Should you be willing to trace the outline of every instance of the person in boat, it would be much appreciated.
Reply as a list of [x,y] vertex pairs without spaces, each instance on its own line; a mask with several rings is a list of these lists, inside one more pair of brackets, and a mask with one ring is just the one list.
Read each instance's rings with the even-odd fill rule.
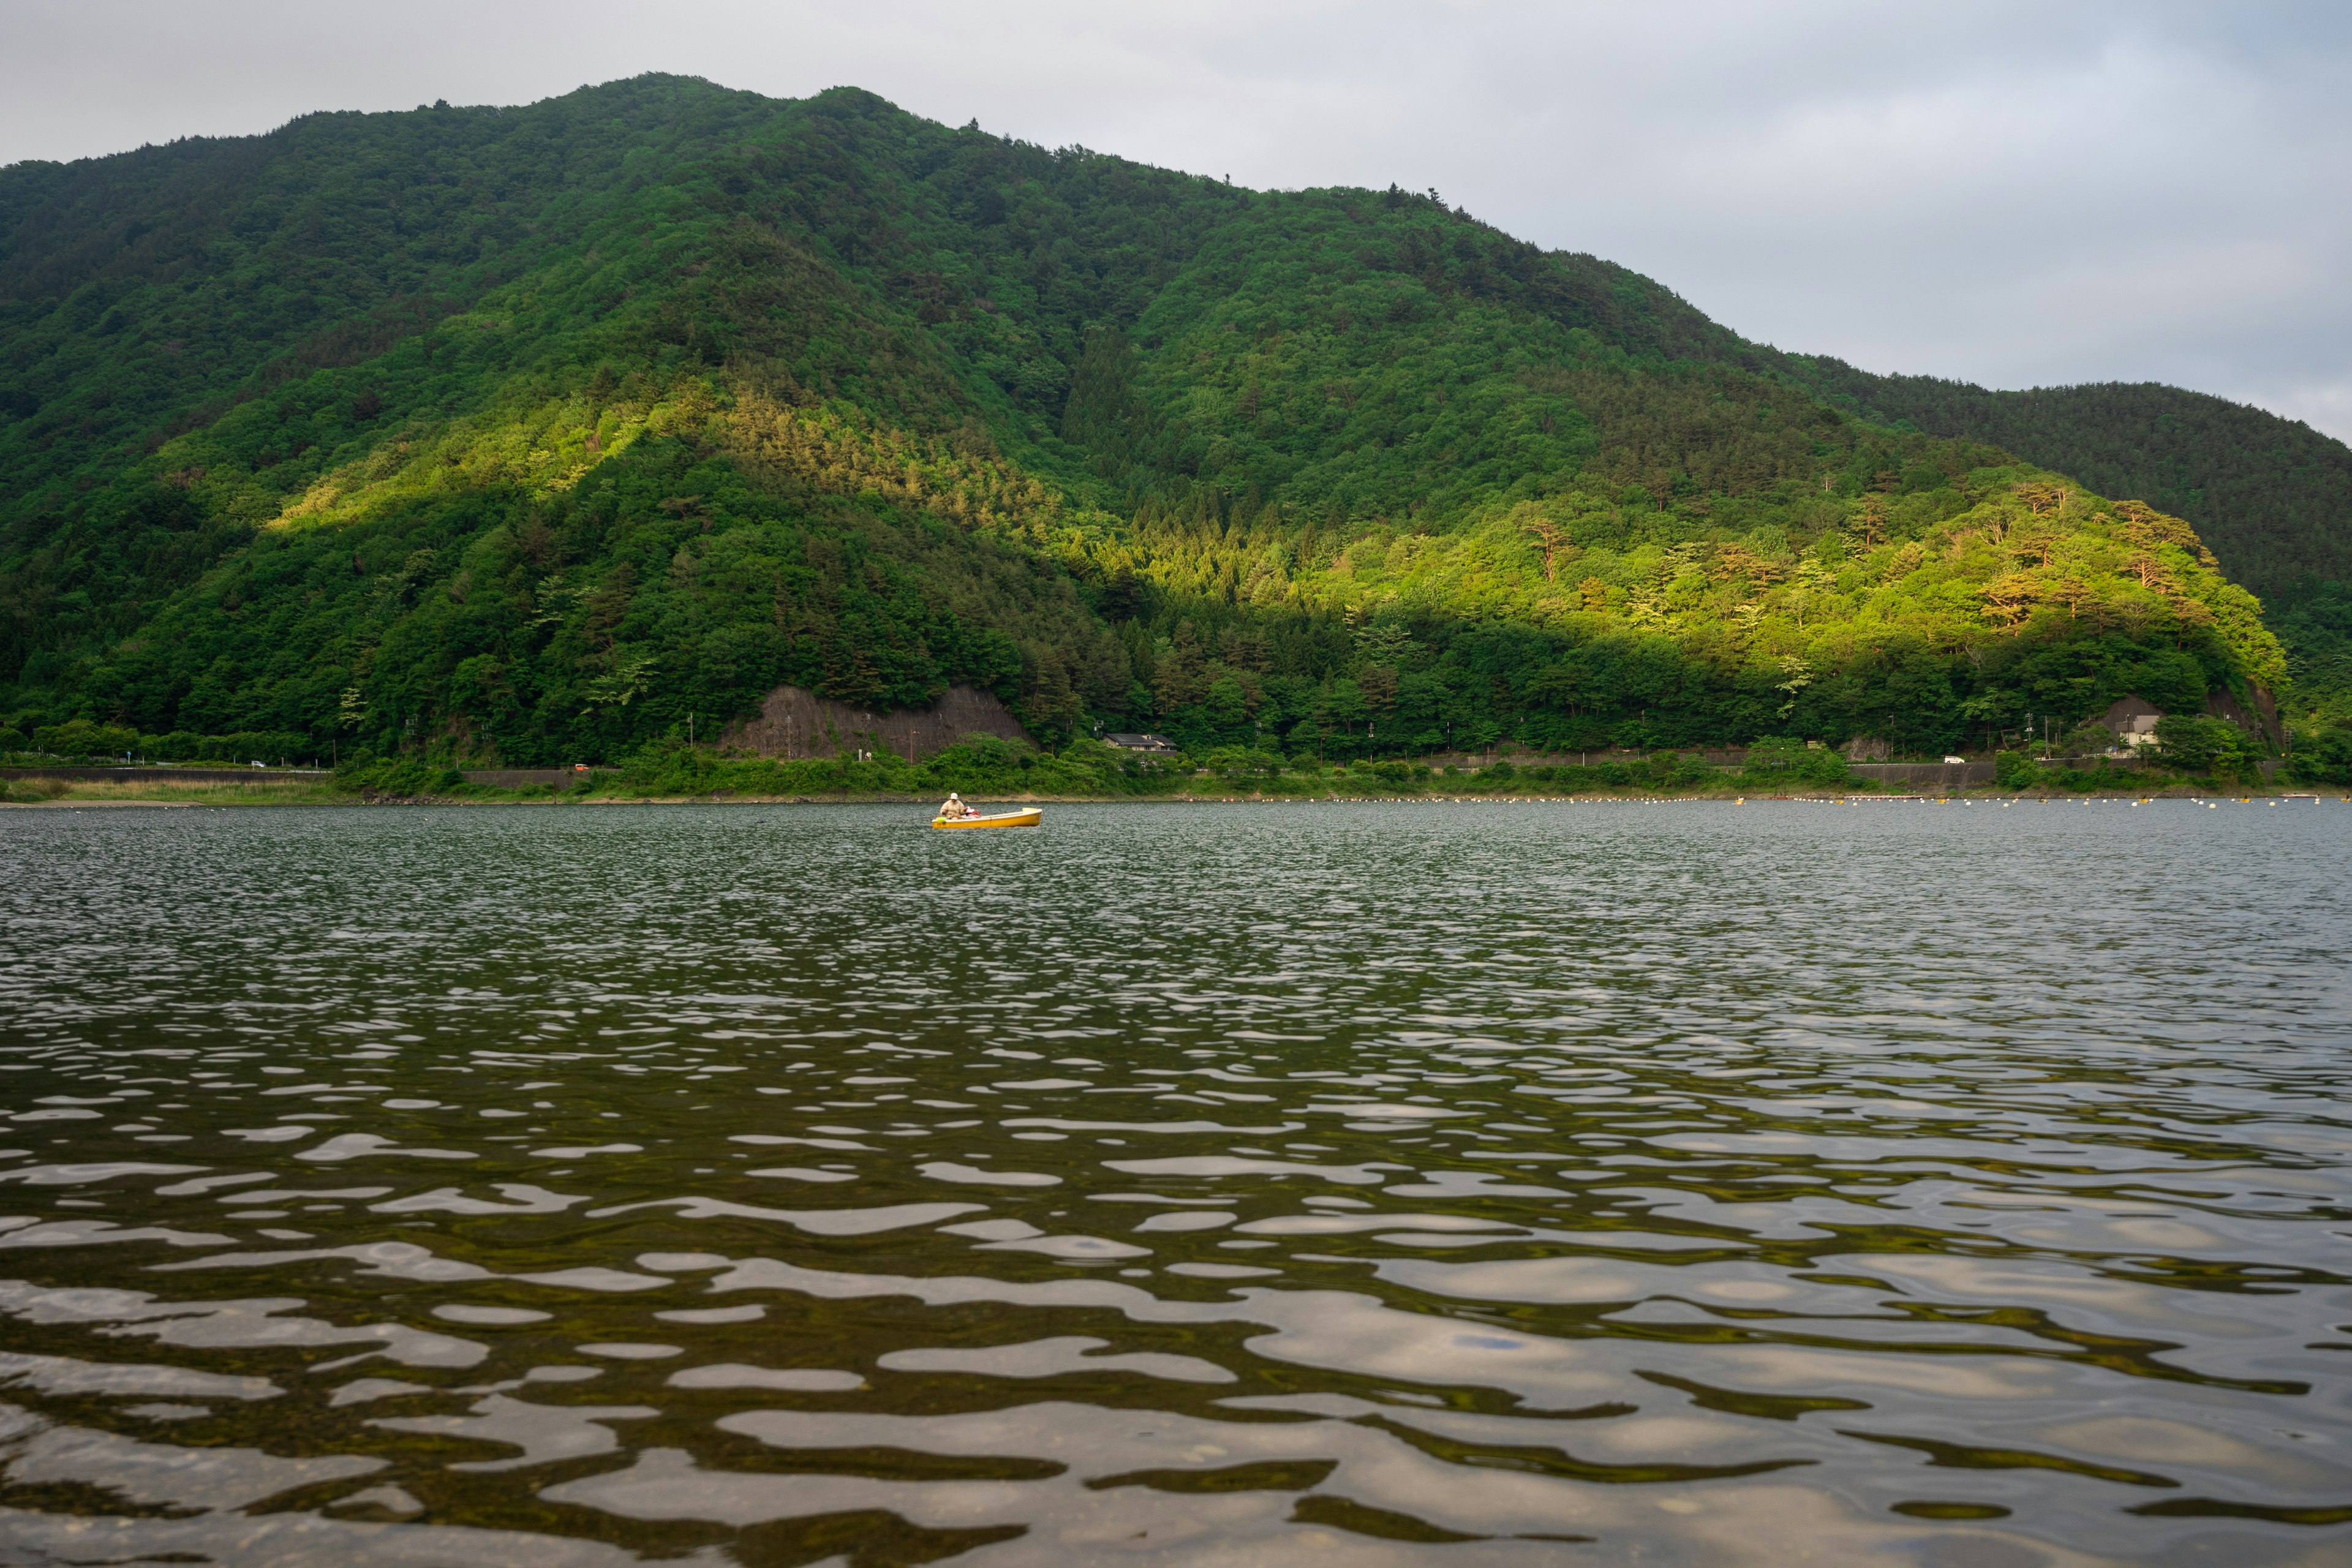
[[959,819],[973,815],[971,808],[961,800],[960,795],[952,792],[939,810],[938,816],[945,819]]

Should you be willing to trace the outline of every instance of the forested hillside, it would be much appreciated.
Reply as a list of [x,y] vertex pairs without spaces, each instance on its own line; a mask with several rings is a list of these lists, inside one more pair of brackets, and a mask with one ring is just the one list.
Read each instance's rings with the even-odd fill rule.
[[780,681],[885,708],[924,702],[959,680],[996,689],[1048,745],[1098,724],[1165,728],[1188,742],[1381,753],[1520,742],[1578,749],[1870,735],[1927,752],[2090,712],[2129,690],[2177,710],[2285,674],[2258,606],[2180,516],[1974,435],[1926,434],[1842,400],[1647,280],[1588,257],[1540,252],[1422,194],[1345,190],[1270,193],[926,122],[850,89],[791,102],[648,77],[522,108],[310,116],[273,133],[0,173],[0,717],[18,735],[79,717],[159,734],[299,733],[317,746],[531,763],[605,757],[748,711]]
[[2261,595],[2287,649],[2298,693],[2305,701],[2352,702],[2352,448],[2300,423],[2210,395],[2155,384],[2111,384],[2003,392],[1929,377],[1870,375],[1832,358],[1796,363],[1809,384],[1868,416],[1909,424],[1929,433],[1986,442],[2074,477],[2102,493],[2138,496],[2195,525],[2231,576]]
[[2112,384],[2001,392],[1931,377],[1871,375],[1827,357],[1812,362],[1818,385],[1874,417],[1994,445],[2073,477],[2104,493],[2132,494],[2195,525],[2233,578],[2267,598],[2309,577],[2352,582],[2352,448],[2298,422],[2209,395],[2154,384]]

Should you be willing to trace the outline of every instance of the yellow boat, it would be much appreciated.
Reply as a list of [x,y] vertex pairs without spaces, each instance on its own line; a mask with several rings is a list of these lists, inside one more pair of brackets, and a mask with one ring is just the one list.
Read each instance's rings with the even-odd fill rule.
[[934,829],[959,829],[1038,826],[1042,819],[1042,808],[1035,806],[993,814],[954,818],[935,816],[929,824]]

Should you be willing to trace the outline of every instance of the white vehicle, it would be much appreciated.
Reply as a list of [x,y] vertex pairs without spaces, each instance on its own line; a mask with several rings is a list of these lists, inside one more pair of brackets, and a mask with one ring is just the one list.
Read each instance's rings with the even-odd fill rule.
[[1966,765],[1967,759],[1961,756],[1947,754],[1943,759],[1944,763],[1949,765]]

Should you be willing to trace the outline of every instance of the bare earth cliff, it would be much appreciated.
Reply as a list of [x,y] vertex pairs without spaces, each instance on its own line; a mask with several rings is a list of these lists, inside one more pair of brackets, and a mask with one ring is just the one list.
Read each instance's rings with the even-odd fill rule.
[[804,688],[785,684],[768,693],[757,716],[731,725],[721,737],[721,749],[786,759],[830,758],[846,751],[887,752],[917,762],[975,735],[991,735],[1024,745],[1029,744],[1021,725],[995,695],[967,686],[952,686],[934,706],[878,714],[815,695]]

